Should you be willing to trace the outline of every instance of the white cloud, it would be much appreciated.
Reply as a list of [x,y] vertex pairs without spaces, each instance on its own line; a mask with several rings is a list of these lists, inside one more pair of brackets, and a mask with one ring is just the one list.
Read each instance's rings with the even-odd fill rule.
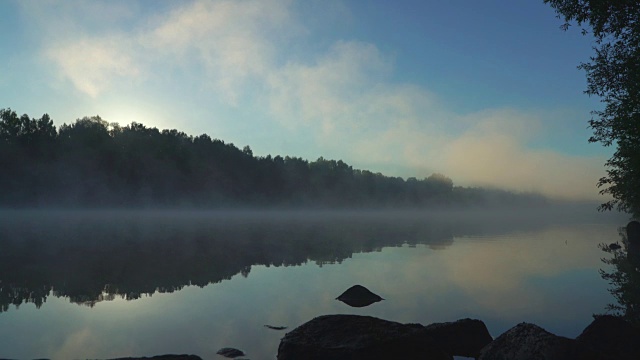
[[63,45],[59,45],[48,49],[45,54],[58,65],[62,75],[67,77],[77,89],[94,98],[116,81],[130,81],[140,75],[139,67],[130,56],[126,48],[127,41],[123,41],[119,36],[102,39],[84,39]]
[[272,68],[275,54],[274,39],[279,36],[286,37],[287,31],[295,30],[295,26],[290,19],[288,7],[289,1],[267,0],[269,1],[232,1],[196,2],[187,7],[175,9],[168,17],[159,20],[149,31],[139,35],[139,41],[144,47],[163,57],[167,57],[172,66],[178,64],[187,67],[197,64],[203,66],[206,72],[203,82],[212,81],[215,89],[231,103],[236,104],[246,82],[254,78],[264,78]]
[[48,44],[44,52],[56,65],[61,76],[68,78],[77,89],[93,97],[112,88],[114,76],[121,82],[126,77],[138,77],[144,68],[157,77],[162,77],[176,66],[187,72],[194,68],[205,70],[205,76],[200,75],[202,88],[212,87],[230,103],[235,104],[246,82],[255,77],[263,78],[271,68],[274,56],[273,34],[286,34],[282,28],[296,28],[289,19],[287,5],[290,1],[269,0],[265,1],[197,1],[176,9],[163,16],[157,16],[130,34],[86,35],[80,38],[71,31],[61,31],[56,25],[53,29],[64,33]]
[[272,70],[267,79],[270,88],[268,96],[270,109],[273,116],[289,127],[306,126],[318,127],[324,136],[334,136],[335,129],[362,130],[374,125],[364,119],[377,120],[377,116],[371,116],[376,104],[371,102],[381,77],[386,77],[392,69],[372,44],[339,41],[328,52],[311,65],[296,63],[290,63],[282,68]]
[[455,178],[464,179],[469,183],[473,183],[527,191],[538,191],[549,195],[566,198],[579,198],[598,199],[596,182],[604,173],[603,167],[604,159],[596,157],[569,156],[547,149],[537,149],[526,147],[531,135],[521,130],[513,130],[514,126],[525,130],[529,124],[533,128],[542,126],[539,119],[522,119],[527,117],[513,113],[512,117],[498,121],[502,126],[494,126],[494,120],[490,118],[450,141],[442,151],[442,166],[447,174]]
[[289,64],[284,69],[274,69],[269,78],[271,87],[270,108],[274,117],[284,122],[286,126],[295,128],[306,127],[314,130],[317,143],[326,148],[335,149],[346,158],[361,164],[376,162],[382,167],[400,164],[416,170],[416,176],[426,176],[433,172],[441,172],[466,185],[494,186],[523,191],[539,191],[549,195],[571,198],[598,199],[595,182],[603,173],[603,158],[570,156],[545,149],[531,148],[537,139],[546,135],[543,120],[537,115],[511,109],[492,109],[470,114],[458,114],[443,107],[437,97],[423,88],[407,84],[394,84],[388,80],[393,70],[392,64],[371,43],[339,42],[313,65]]
[[[285,127],[292,133],[312,134],[305,142],[319,147],[318,152],[339,154],[342,159],[357,166],[373,166],[381,169],[399,166],[414,169],[414,174],[399,174],[405,176],[427,176],[432,172],[440,172],[452,177],[457,183],[489,185],[570,197],[597,198],[596,180],[603,175],[602,158],[570,156],[544,148],[533,148],[537,140],[545,136],[544,120],[540,116],[516,109],[488,109],[477,113],[463,114],[448,108],[430,89],[412,84],[394,82],[394,60],[380,51],[374,44],[354,41],[337,40],[321,54],[287,54],[285,49],[296,49],[287,45],[305,32],[292,10],[292,0],[242,1],[221,0],[183,3],[164,14],[157,14],[137,24],[128,32],[100,31],[78,35],[77,26],[56,25],[50,30],[61,32],[46,46],[45,53],[61,74],[77,89],[96,99],[104,93],[116,93],[125,83],[162,80],[162,84],[181,83],[183,87],[194,89],[198,94],[183,94],[189,98],[206,92],[230,105],[253,107],[263,118],[255,119],[276,128]],[[121,9],[112,14],[111,24],[131,17],[131,12]],[[188,86],[183,85],[184,78],[192,79]]]

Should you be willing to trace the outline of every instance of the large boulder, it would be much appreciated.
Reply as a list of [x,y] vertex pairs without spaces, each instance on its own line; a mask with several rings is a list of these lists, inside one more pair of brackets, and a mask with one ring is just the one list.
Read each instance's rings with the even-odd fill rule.
[[436,323],[426,326],[426,330],[447,353],[454,356],[474,357],[478,357],[482,348],[491,343],[493,339],[490,334],[486,326],[481,320],[473,319],[462,319],[454,322]]
[[245,354],[244,352],[238,349],[226,347],[219,350],[218,350],[216,354],[229,358],[234,358],[242,356],[246,355]]
[[481,350],[479,360],[562,360],[575,358],[575,340],[558,336],[547,331],[536,325],[528,323],[521,323],[510,329],[501,335],[488,345]]
[[327,315],[317,317],[286,334],[279,344],[277,359],[281,360],[302,359],[312,360],[327,359],[339,360],[348,359],[410,359],[451,360],[452,356],[441,350],[435,341],[424,327],[418,324],[403,324],[367,316],[347,315]]
[[628,359],[640,360],[640,330],[621,318],[608,315],[599,316],[576,338],[578,346],[581,350],[581,354],[585,354],[582,358],[591,359],[589,358],[606,360],[611,359],[623,360]]

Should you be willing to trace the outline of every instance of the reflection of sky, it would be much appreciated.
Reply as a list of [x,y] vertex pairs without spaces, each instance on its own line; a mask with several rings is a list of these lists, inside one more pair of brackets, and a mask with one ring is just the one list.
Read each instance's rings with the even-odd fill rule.
[[[214,352],[223,347],[236,347],[245,351],[250,358],[275,358],[279,341],[285,332],[267,329],[263,325],[285,325],[291,329],[318,315],[336,313],[349,313],[375,316],[394,321],[424,323],[451,321],[464,317],[481,318],[494,336],[523,321],[532,322],[560,335],[575,337],[611,300],[606,290],[607,284],[598,275],[602,253],[596,245],[601,242],[616,241],[616,225],[591,225],[549,228],[533,233],[520,233],[507,236],[476,238],[455,238],[451,246],[437,251],[424,245],[385,248],[380,252],[355,254],[341,264],[317,266],[314,262],[295,267],[253,266],[247,278],[237,275],[230,280],[200,288],[191,286],[170,294],[156,294],[133,301],[118,300],[98,302],[93,308],[70,303],[65,299],[49,296],[45,305],[38,311],[32,303],[0,314],[0,356],[12,358],[48,357],[58,359],[87,357],[102,358],[130,356],[145,356],[168,353],[190,353],[206,358],[217,358]],[[362,284],[387,300],[363,308],[350,308],[334,298],[354,284]]]

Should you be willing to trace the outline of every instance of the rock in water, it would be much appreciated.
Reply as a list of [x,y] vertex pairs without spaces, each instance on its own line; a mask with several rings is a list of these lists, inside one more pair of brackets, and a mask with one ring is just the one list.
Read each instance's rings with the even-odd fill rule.
[[348,289],[339,296],[336,299],[341,301],[350,306],[355,307],[364,307],[380,301],[384,299],[378,295],[373,293],[365,287],[360,285],[355,285]]
[[123,358],[109,359],[112,360],[202,360],[201,356],[191,355],[176,355],[170,354],[168,355],[159,355],[147,357],[133,357]]
[[287,328],[286,326],[276,326],[268,325],[264,325],[264,327],[274,330],[283,330]]
[[481,360],[557,360],[574,359],[575,348],[575,340],[558,336],[549,332],[534,324],[526,323],[521,323],[510,329],[501,335],[483,349],[479,358]]
[[311,360],[330,359],[335,360],[358,359],[382,360],[393,359],[410,359],[451,360],[452,356],[445,353],[428,333],[422,325],[416,324],[402,324],[367,316],[347,315],[324,315],[316,318],[298,327],[284,336],[279,345],[277,359],[281,360],[304,359]]
[[219,350],[218,349],[217,354],[229,358],[234,358],[246,355],[242,351],[234,348],[223,348]]
[[454,356],[460,356],[477,358],[481,350],[493,340],[486,326],[481,320],[473,319],[462,319],[454,322],[436,323],[429,325],[425,328],[441,347],[448,353]]
[[201,360],[203,359],[198,356],[194,355],[177,355],[170,354],[166,355],[161,355],[149,357],[131,357],[111,359],[112,360]]

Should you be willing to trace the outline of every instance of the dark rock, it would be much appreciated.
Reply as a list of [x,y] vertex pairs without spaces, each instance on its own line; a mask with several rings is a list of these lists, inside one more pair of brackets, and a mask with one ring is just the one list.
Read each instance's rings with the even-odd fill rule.
[[149,357],[131,357],[112,359],[110,360],[203,360],[199,356],[193,355],[188,355],[182,354],[180,355],[169,354],[165,355],[161,355]]
[[403,324],[367,316],[347,315],[324,315],[316,318],[298,327],[284,336],[279,345],[277,358],[281,360],[302,359],[312,360],[327,359],[339,360],[350,359],[369,359],[373,360],[392,359],[429,359],[433,360],[446,359],[450,360],[453,358],[441,350],[422,325],[416,324]]
[[575,340],[555,335],[547,331],[536,325],[527,323],[521,323],[505,332],[484,348],[481,351],[479,360],[562,360],[575,358]]
[[380,301],[384,299],[378,295],[372,292],[365,287],[360,285],[355,285],[348,289],[339,296],[336,299],[341,301],[350,306],[355,307],[364,307]]
[[484,323],[480,320],[472,319],[462,319],[454,322],[436,323],[426,326],[427,331],[446,352],[453,356],[478,357],[481,349],[493,341],[493,339]]
[[228,358],[234,358],[238,357],[243,356],[246,354],[240,350],[233,348],[223,348],[219,350],[218,349],[217,354]]
[[623,360],[626,359],[640,359],[640,330],[628,322],[620,318],[608,315],[599,316],[588,326],[584,330],[576,339],[581,353],[594,355],[590,357],[584,355],[585,358],[595,358],[604,360],[613,359]]

